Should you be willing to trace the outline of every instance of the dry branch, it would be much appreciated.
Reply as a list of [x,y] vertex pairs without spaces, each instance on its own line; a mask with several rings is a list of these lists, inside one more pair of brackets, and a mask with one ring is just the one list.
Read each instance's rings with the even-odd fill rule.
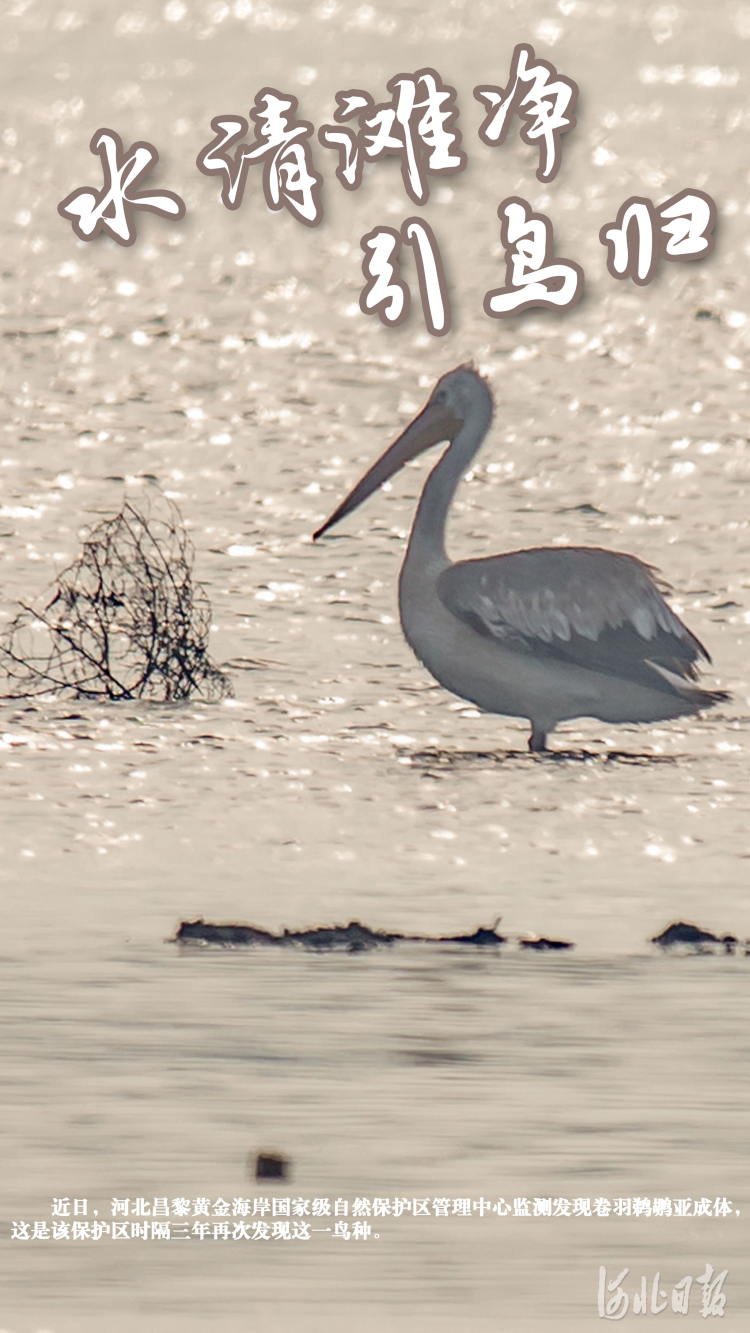
[[195,696],[217,700],[232,693],[228,679],[210,660],[207,649],[212,610],[205,590],[192,579],[194,551],[176,506],[161,496],[157,506],[145,511],[126,499],[119,514],[96,525],[84,542],[81,556],[58,576],[49,600],[40,610],[25,604],[0,638],[0,662],[5,666],[10,686],[4,697],[21,697],[50,692],[101,699],[175,701]]

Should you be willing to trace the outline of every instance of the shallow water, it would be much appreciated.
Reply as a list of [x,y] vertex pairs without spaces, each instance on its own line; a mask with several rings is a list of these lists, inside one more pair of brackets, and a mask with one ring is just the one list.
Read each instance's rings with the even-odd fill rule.
[[[741,1214],[719,1218],[385,1218],[377,1241],[248,1246],[87,1243],[3,1242],[9,1259],[1,1323],[12,1333],[145,1326],[156,1331],[245,1328],[250,1311],[266,1329],[373,1328],[593,1327],[599,1266],[672,1285],[688,1273],[728,1268],[725,1327],[739,1327],[747,1306],[747,958],[657,956],[648,940],[676,918],[749,938],[747,806],[749,569],[746,284],[748,185],[743,165],[748,37],[740,10],[649,10],[531,4],[472,7],[440,2],[387,9],[193,10],[172,22],[152,3],[129,28],[84,3],[75,21],[34,3],[5,18],[3,250],[2,494],[3,615],[40,594],[79,550],[82,527],[161,486],[180,505],[213,608],[212,652],[233,677],[234,700],[181,706],[42,700],[0,706],[5,809],[2,832],[3,1237],[12,1218],[49,1218],[51,1197],[85,1197],[107,1217],[112,1196],[262,1196],[248,1174],[247,1155],[275,1146],[293,1159],[293,1197],[728,1197]],[[591,544],[629,551],[661,569],[732,700],[704,717],[639,729],[584,721],[560,727],[553,761],[525,754],[526,723],[483,716],[440,690],[412,657],[399,630],[395,582],[415,504],[432,457],[420,459],[317,547],[309,536],[423,401],[437,374],[471,357],[490,378],[497,403],[495,427],[454,505],[450,551],[458,557],[540,544]],[[316,126],[330,118],[336,89],[358,85],[384,96],[387,78],[431,64],[457,88],[469,170],[436,190],[425,212],[441,245],[455,313],[449,337],[429,338],[417,311],[396,331],[361,316],[360,234],[411,214],[394,161],[377,164],[357,194],[344,196],[320,147],[326,221],[314,232],[267,210],[251,177],[242,210],[229,214],[193,165],[214,114],[247,108],[262,84],[293,91]],[[366,957],[178,949],[166,943],[181,918],[296,928],[351,920],[415,935],[463,933],[501,918],[501,931],[573,940],[575,952],[559,958],[402,946]],[[74,186],[98,179],[87,141],[99,124],[158,145],[160,181],[189,203],[182,224],[140,215],[134,248],[77,243],[55,206]],[[579,127],[564,139],[562,172],[544,191],[515,129],[501,150],[480,145],[474,83],[501,80],[521,39],[580,83]],[[716,253],[705,263],[666,266],[645,290],[610,279],[597,232],[631,193],[662,199],[693,184],[718,202]],[[574,311],[489,322],[480,305],[503,272],[496,205],[516,192],[554,220],[557,252],[584,264],[587,291]]]

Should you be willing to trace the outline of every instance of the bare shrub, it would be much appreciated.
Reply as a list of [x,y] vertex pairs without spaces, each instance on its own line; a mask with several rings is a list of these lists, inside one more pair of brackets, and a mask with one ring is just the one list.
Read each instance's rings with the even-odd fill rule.
[[85,539],[81,556],[58,576],[49,601],[40,610],[25,604],[0,638],[0,659],[9,677],[10,688],[4,697],[22,697],[51,692],[98,699],[176,701],[195,696],[216,700],[232,693],[228,679],[210,660],[207,647],[212,612],[206,592],[192,577],[194,551],[176,506],[161,496],[157,505],[141,509],[127,499],[118,514],[97,524]]

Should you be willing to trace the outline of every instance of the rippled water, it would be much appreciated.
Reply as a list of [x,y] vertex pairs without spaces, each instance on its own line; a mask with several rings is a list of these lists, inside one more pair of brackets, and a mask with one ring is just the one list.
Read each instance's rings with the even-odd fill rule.
[[[265,1329],[541,1329],[595,1327],[598,1265],[671,1284],[706,1265],[729,1269],[725,1327],[739,1327],[747,1306],[747,959],[656,957],[648,939],[677,918],[747,938],[749,603],[746,103],[749,27],[744,10],[531,3],[385,8],[140,5],[137,15],[19,3],[5,17],[1,493],[2,615],[39,594],[78,552],[82,528],[157,485],[180,505],[213,608],[212,653],[231,670],[236,698],[221,704],[105,706],[58,700],[0,706],[3,772],[3,1237],[12,1218],[48,1217],[52,1196],[87,1197],[108,1216],[111,1196],[255,1196],[246,1157],[274,1145],[293,1159],[292,1193],[307,1197],[728,1196],[741,1215],[718,1219],[386,1219],[378,1241],[259,1246],[4,1242],[7,1278],[0,1323],[12,1333],[246,1328],[249,1314]],[[480,715],[438,688],[410,654],[398,627],[395,584],[414,505],[433,458],[420,459],[317,547],[309,535],[420,405],[438,373],[471,357],[492,380],[496,425],[455,503],[450,550],[458,557],[539,544],[593,544],[629,551],[660,568],[733,700],[702,718],[644,728],[568,723],[555,734],[556,761],[525,755],[526,723]],[[330,118],[336,89],[361,86],[383,98],[388,78],[431,64],[457,89],[469,170],[435,191],[425,213],[441,245],[455,316],[448,338],[429,338],[416,308],[398,331],[360,315],[362,233],[411,214],[395,160],[375,166],[358,194],[344,196],[320,147],[326,221],[314,232],[267,210],[252,176],[241,211],[229,214],[193,164],[215,114],[246,111],[263,84],[293,92],[315,126]],[[456,934],[484,923],[576,942],[570,956],[475,955],[450,946],[359,956],[183,951],[165,943],[182,917],[296,927],[356,919],[402,933]],[[55,207],[75,186],[99,181],[87,141],[100,124],[159,147],[158,180],[189,204],[182,224],[140,215],[135,247],[78,243]],[[474,83],[502,81],[520,39],[581,84],[578,129],[565,137],[562,172],[545,190],[515,129],[501,151],[480,145]],[[662,199],[692,184],[719,204],[716,253],[705,263],[665,266],[648,289],[611,281],[597,234],[631,193]],[[587,291],[575,311],[487,321],[481,297],[503,274],[496,206],[517,193],[553,219],[557,252],[583,264]]]

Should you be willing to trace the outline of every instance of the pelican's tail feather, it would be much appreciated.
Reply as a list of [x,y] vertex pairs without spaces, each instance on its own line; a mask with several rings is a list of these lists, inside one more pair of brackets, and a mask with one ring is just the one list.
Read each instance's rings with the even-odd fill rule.
[[686,676],[679,675],[653,660],[646,659],[647,665],[655,671],[678,693],[688,700],[696,712],[701,710],[729,700],[731,696],[727,691],[707,689]]

